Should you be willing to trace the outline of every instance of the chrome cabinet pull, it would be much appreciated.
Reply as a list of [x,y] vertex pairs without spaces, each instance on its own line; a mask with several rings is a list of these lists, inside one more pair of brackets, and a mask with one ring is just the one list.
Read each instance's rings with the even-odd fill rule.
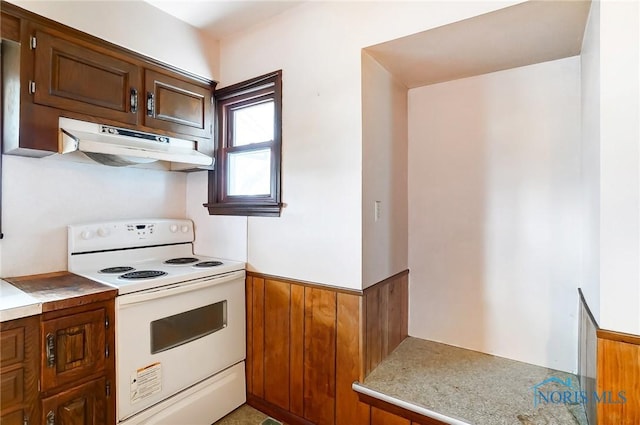
[[51,368],[55,366],[55,337],[52,333],[48,333],[46,337],[46,349],[47,367]]
[[138,109],[138,93],[136,89],[131,87],[130,92],[130,106],[131,104],[130,111],[132,113],[137,113]]
[[46,418],[46,425],[55,425],[55,414],[53,411],[49,411]]
[[147,96],[147,115],[153,117],[155,114],[155,110],[154,112],[155,107],[154,94],[148,91]]

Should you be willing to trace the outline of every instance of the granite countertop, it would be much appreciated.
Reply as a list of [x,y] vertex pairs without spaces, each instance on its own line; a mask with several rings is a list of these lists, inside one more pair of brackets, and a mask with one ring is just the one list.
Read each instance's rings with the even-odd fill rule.
[[115,297],[117,289],[62,270],[61,272],[16,277],[4,278],[0,287],[0,321],[12,320],[33,315],[110,299]]
[[579,388],[578,378],[574,375],[563,372],[430,341],[409,337],[402,342],[363,382],[354,384],[354,390],[362,392],[370,390],[419,408],[414,411],[424,414],[425,409],[434,418],[456,424],[466,423],[477,425],[537,425],[558,424],[565,425],[587,425],[583,406],[579,404],[556,402],[546,402],[538,397],[538,404],[534,406],[534,386],[545,395],[551,392],[570,392],[574,399]]

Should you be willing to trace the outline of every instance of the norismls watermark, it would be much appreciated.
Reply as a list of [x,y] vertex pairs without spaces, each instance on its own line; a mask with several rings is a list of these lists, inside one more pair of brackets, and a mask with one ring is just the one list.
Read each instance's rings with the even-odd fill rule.
[[589,392],[577,389],[572,385],[572,381],[570,377],[563,380],[557,377],[550,377],[532,387],[534,395],[534,408],[540,405],[555,404],[570,404],[572,405],[581,404],[585,405],[590,403],[605,404],[625,404],[627,401],[627,396],[625,391],[598,391]]

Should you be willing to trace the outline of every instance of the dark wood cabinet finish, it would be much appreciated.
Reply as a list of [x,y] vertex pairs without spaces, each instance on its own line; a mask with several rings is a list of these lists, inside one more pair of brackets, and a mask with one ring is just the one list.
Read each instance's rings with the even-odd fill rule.
[[[115,335],[113,322],[115,301],[112,297],[109,301],[102,301],[43,313],[41,325],[41,342],[42,346],[41,365],[41,390],[42,404],[41,409],[43,422],[47,420],[47,415],[55,415],[55,425],[115,425],[115,362],[114,353]],[[95,297],[92,293],[88,299]]]
[[42,400],[42,418],[41,423],[45,424],[54,423],[57,425],[107,425],[109,420],[107,396],[105,389],[107,384],[106,379],[103,377],[77,386],[49,397]]
[[0,423],[10,425],[23,425],[25,420],[35,424],[38,416],[38,389],[37,385],[39,352],[38,348],[39,316],[33,316],[26,318],[0,323]]
[[138,121],[137,111],[132,109],[132,91],[140,87],[140,68],[130,62],[82,44],[79,40],[66,39],[38,29],[33,32],[35,36],[35,92],[32,97],[35,103],[60,109],[90,115],[98,119],[102,118],[136,125]]
[[106,359],[105,355],[107,346],[105,322],[108,322],[106,310],[103,308],[44,321],[43,320],[41,333],[43,352],[41,370],[43,391],[66,384],[76,382],[79,378],[104,371],[106,364]]
[[43,156],[58,152],[58,120],[60,116],[110,125],[150,133],[155,133],[192,140],[200,151],[208,155],[213,155],[212,116],[212,99],[215,82],[100,39],[25,10],[6,2],[0,2],[2,14],[2,38],[19,44],[19,100],[15,100],[19,110],[19,142],[5,143],[5,153],[33,156]]
[[188,81],[176,74],[170,75],[146,69],[144,73],[145,84],[144,113],[144,125],[148,127],[183,134],[204,137],[211,137],[212,114],[211,109],[213,87],[198,84]]

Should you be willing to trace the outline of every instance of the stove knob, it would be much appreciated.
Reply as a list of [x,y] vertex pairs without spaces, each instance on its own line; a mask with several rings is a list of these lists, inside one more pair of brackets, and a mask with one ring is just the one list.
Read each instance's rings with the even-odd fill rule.
[[169,230],[173,233],[177,232],[178,228],[179,227],[175,224],[174,224],[170,225],[170,226]]
[[101,237],[106,237],[110,235],[109,229],[105,228],[100,228],[97,230],[97,234]]
[[181,230],[183,233],[187,233],[189,231],[189,227],[187,225],[183,225],[182,227],[181,225]]
[[81,236],[82,239],[87,240],[91,239],[93,236],[93,232],[90,230],[86,230],[82,231],[80,236]]

